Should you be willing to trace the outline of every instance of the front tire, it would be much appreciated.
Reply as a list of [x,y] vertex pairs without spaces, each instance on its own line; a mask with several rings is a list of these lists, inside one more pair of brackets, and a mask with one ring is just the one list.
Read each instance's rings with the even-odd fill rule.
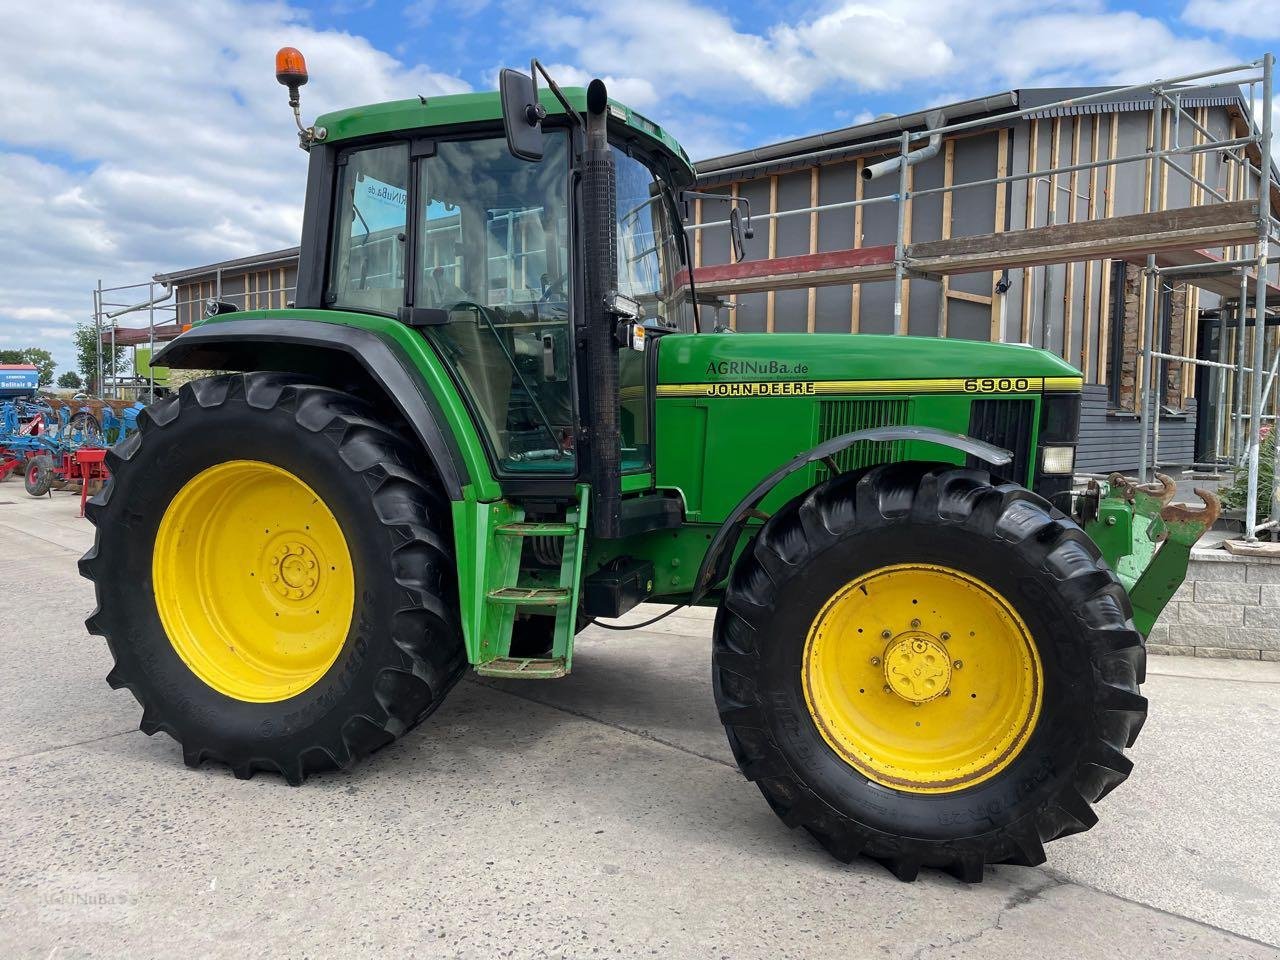
[[139,430],[107,453],[112,480],[87,510],[97,529],[95,545],[81,561],[81,573],[95,583],[98,608],[86,623],[91,632],[106,638],[116,662],[107,679],[113,688],[127,687],[144,707],[140,728],[149,735],[162,730],[179,742],[190,767],[209,759],[224,762],[242,779],[261,769],[278,771],[295,785],[316,769],[343,768],[394,740],[432,713],[465,669],[447,503],[423,474],[411,449],[353,396],[284,374],[254,373],[197,380],[139,414]]
[[986,863],[1043,863],[1043,843],[1093,826],[1092,805],[1127,777],[1132,765],[1123,753],[1142,728],[1147,702],[1137,693],[1146,660],[1141,637],[1133,627],[1127,595],[1084,532],[1038,496],[1015,484],[994,484],[985,472],[904,462],[835,477],[791,502],[769,519],[735,565],[715,627],[713,683],[717,702],[736,760],[786,824],[807,829],[827,850],[845,862],[862,853],[885,863],[900,879],[913,880],[922,866],[939,867],[969,881],[981,880]]

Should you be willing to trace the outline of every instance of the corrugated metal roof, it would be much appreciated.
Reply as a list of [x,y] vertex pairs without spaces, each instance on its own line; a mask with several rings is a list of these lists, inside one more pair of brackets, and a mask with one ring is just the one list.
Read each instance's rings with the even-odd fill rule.
[[[1131,92],[1118,95],[1115,100],[1103,99],[1054,107],[1048,105],[1074,98],[1095,97],[1117,87],[1096,86],[1088,87],[1034,88],[1020,89],[887,118],[696,162],[700,185],[708,186],[756,178],[823,163],[837,162],[872,151],[883,152],[883,148],[867,145],[906,130],[925,130],[929,114],[940,110],[950,122],[975,119],[987,113],[993,118],[1020,108],[1025,110],[1042,103],[1046,109],[1026,114],[1031,119],[1151,110],[1152,98],[1134,98]],[[1247,106],[1237,87],[1224,84],[1189,88],[1193,92],[1181,98],[1183,107],[1239,105],[1247,114]]]
[[154,281],[168,285],[179,282],[214,276],[219,272],[248,272],[298,260],[300,247],[294,246],[289,248],[179,270],[167,273],[158,273],[153,276]]

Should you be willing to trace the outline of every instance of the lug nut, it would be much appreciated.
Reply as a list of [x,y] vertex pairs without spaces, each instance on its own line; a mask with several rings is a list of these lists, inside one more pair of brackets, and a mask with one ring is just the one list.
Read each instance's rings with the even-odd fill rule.
[[911,629],[919,629],[921,625],[921,621],[918,619],[913,619],[910,624]]
[[881,662],[880,657],[872,657],[869,663],[873,666],[879,666]]
[[887,684],[886,683],[883,687],[883,691],[887,693],[892,693],[892,691],[891,687]]
[[960,660],[955,660],[953,663],[953,669],[959,670],[963,668],[963,662]]
[[884,629],[881,634],[883,639],[889,639],[893,636],[889,629]]
[[940,636],[941,641],[948,641],[951,637],[950,632],[943,632]]

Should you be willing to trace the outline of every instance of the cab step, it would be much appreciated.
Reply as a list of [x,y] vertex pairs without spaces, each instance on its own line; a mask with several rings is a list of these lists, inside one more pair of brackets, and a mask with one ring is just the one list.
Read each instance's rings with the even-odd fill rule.
[[553,679],[567,676],[569,669],[565,657],[545,658],[517,658],[505,657],[475,666],[475,671],[479,676],[504,677],[510,679]]
[[521,537],[548,536],[555,537],[568,537],[576,534],[577,528],[575,524],[560,522],[550,522],[531,521],[527,522],[511,522],[498,525],[494,530],[498,535]]
[[504,587],[487,592],[487,598],[494,603],[517,606],[562,606],[570,602],[571,590],[567,587],[542,588]]

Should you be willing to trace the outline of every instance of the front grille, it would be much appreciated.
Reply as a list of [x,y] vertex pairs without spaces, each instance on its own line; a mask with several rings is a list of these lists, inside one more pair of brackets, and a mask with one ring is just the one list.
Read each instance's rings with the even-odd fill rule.
[[[882,400],[832,400],[819,402],[819,442],[860,430],[883,426],[902,425],[910,422],[910,401],[906,399],[886,399]],[[902,459],[905,445],[900,441],[859,441],[837,454],[834,458],[842,473],[879,463]],[[825,466],[819,465],[817,475],[818,483],[828,478],[829,472]]]
[[970,436],[1013,452],[1012,462],[998,469],[972,456],[967,457],[967,466],[988,470],[1016,483],[1030,485],[1035,414],[1035,402],[1030,399],[975,399],[972,404],[968,432]]

